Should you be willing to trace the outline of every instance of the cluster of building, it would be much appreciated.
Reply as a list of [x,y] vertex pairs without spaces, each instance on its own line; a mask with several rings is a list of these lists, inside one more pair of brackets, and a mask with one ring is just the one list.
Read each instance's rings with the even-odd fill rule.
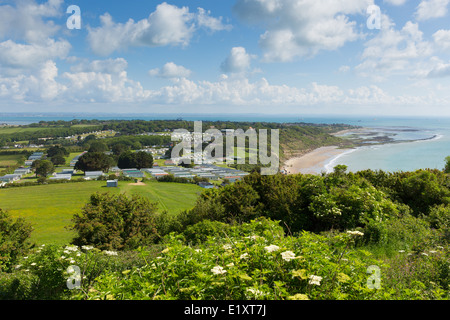
[[171,174],[176,177],[185,178],[191,179],[195,177],[204,178],[211,180],[227,179],[228,181],[233,182],[240,180],[249,173],[243,171],[230,168],[222,167],[217,166],[213,164],[202,164],[192,167],[194,168],[188,168],[176,166],[172,166],[158,167],[142,169],[141,170],[148,173],[153,177],[157,179],[164,176]]
[[75,170],[71,169],[62,169],[62,171],[57,173],[53,173],[53,176],[48,179],[52,180],[71,180],[72,177],[75,172]]
[[0,186],[2,186],[8,183],[12,183],[12,182],[20,180],[24,174],[25,175],[31,173],[31,168],[29,167],[25,168],[19,168],[14,171],[15,172],[11,174],[7,174],[3,176],[0,176]]
[[25,160],[25,165],[30,167],[35,160],[41,160],[44,155],[44,153],[42,152],[35,152],[31,154],[27,160]]
[[44,156],[44,152],[33,152],[35,153],[31,154],[27,160],[25,160],[25,166],[27,167],[22,167],[18,168],[11,174],[7,174],[3,176],[0,176],[0,186],[20,180],[23,176],[32,172],[32,171],[31,167],[30,167],[35,160],[40,160]]

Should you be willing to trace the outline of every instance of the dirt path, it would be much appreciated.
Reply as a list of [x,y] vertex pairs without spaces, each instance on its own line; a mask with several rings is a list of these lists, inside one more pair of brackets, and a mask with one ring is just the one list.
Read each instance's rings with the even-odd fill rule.
[[128,185],[142,186],[146,185],[146,184],[140,181],[136,183],[129,183]]

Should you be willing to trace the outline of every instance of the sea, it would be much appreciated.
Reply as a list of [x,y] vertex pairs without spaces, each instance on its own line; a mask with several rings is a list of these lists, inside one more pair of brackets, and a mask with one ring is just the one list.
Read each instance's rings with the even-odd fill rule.
[[428,168],[437,169],[443,169],[446,157],[450,155],[450,118],[441,117],[413,116],[379,116],[309,115],[237,114],[131,114],[57,113],[0,113],[0,125],[4,123],[9,124],[24,125],[41,121],[51,121],[60,120],[69,121],[74,119],[123,120],[174,120],[203,121],[236,121],[293,123],[298,122],[320,124],[347,124],[362,127],[364,131],[351,132],[345,134],[357,134],[361,137],[390,137],[386,144],[378,144],[369,142],[362,146],[344,151],[340,154],[329,159],[323,169],[328,172],[332,171],[334,166],[339,164],[346,165],[349,171],[354,172],[367,169],[390,171],[411,171]]

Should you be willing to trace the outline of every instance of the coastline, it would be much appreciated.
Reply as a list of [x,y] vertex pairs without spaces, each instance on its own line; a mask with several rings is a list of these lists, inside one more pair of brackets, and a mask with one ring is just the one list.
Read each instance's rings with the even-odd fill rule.
[[354,150],[349,148],[341,149],[337,146],[327,146],[318,148],[301,156],[291,158],[286,160],[282,168],[286,171],[287,174],[296,174],[300,173],[305,174],[320,174],[327,171],[326,166],[336,158],[345,153]]

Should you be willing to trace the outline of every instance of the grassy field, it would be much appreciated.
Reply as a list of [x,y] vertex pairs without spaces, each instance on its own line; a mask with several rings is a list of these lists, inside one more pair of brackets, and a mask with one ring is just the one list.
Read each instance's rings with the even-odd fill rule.
[[7,167],[16,165],[21,158],[25,158],[25,156],[24,155],[16,154],[10,154],[6,155],[0,155],[0,167]]
[[0,134],[7,134],[18,133],[29,132],[33,132],[41,130],[48,129],[47,127],[32,127],[14,126],[10,126],[6,127],[0,127]]
[[153,202],[157,202],[161,211],[165,210],[174,214],[194,206],[196,199],[203,189],[197,185],[155,182],[147,182],[143,185],[134,185],[127,181],[121,181],[118,188],[106,188],[106,181],[90,181],[88,182],[44,185],[4,189],[0,189],[0,208],[7,211],[14,217],[22,217],[33,224],[34,230],[30,239],[38,244],[66,244],[73,238],[73,233],[65,228],[71,224],[71,219],[74,213],[81,212],[81,208],[89,201],[90,195],[96,192],[103,192],[135,194],[147,197]]

